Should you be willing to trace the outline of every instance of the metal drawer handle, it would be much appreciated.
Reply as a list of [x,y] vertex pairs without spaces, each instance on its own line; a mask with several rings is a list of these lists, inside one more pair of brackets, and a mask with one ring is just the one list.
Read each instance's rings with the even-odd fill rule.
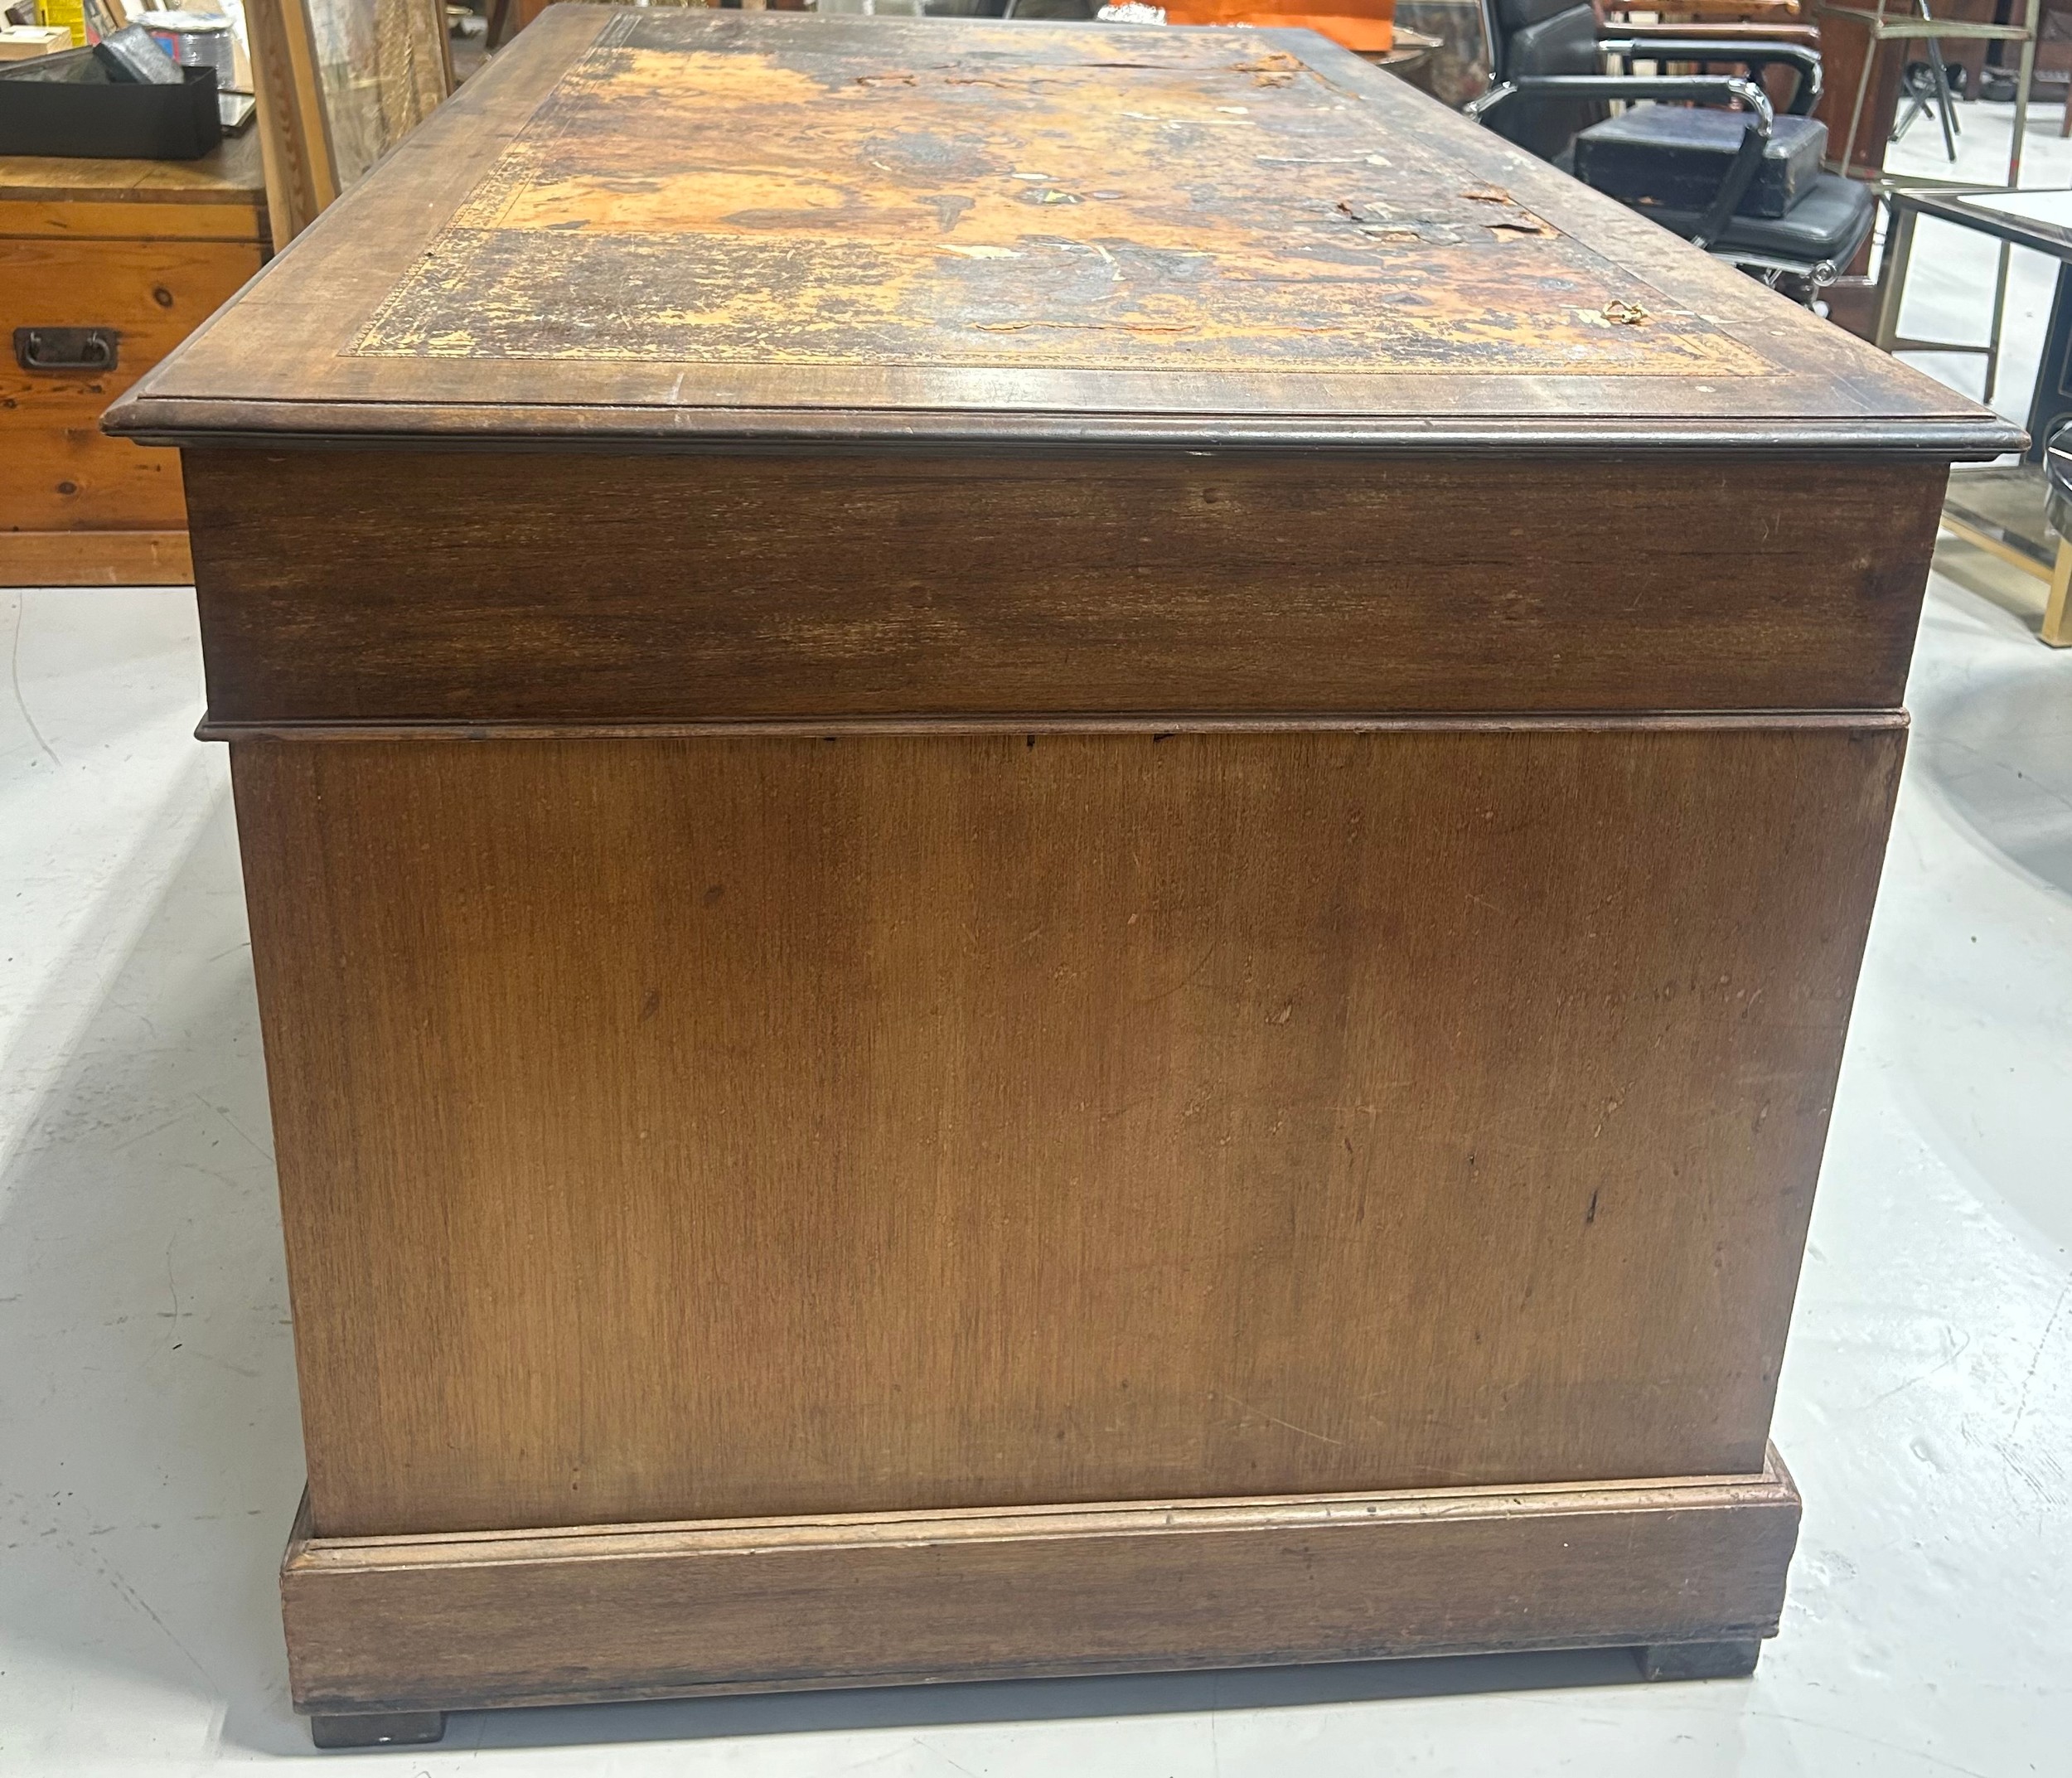
[[18,364],[24,371],[102,371],[114,370],[118,364],[119,331],[111,327],[20,327],[14,330],[14,348]]

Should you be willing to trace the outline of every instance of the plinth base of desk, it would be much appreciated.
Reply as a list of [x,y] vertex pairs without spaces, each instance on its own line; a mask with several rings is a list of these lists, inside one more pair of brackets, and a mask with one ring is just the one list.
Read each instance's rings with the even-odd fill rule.
[[298,1524],[283,1566],[283,1601],[296,1708],[321,1718],[329,1744],[349,1744],[352,1717],[428,1719],[443,1710],[762,1691],[1263,1665],[1499,1651],[1628,1646],[1647,1651],[1649,1677],[1736,1669],[1677,1662],[1673,1650],[1695,1645],[1751,1645],[1776,1631],[1800,1511],[1796,1490],[1774,1453],[1760,1477],[1217,1501],[1160,1502],[326,1539]]

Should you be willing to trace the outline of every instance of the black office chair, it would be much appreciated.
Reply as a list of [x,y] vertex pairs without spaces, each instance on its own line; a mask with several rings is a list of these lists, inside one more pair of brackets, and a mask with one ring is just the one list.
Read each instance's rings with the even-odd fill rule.
[[[1808,115],[1821,91],[1818,52],[1801,44],[1677,36],[1674,27],[1615,27],[1601,36],[1592,6],[1571,0],[1485,0],[1495,57],[1496,84],[1465,109],[1501,134],[1803,303],[1839,277],[1871,230],[1876,201],[1867,186],[1822,170],[1826,127]],[[1748,74],[1644,76],[1604,71],[1607,59],[1739,64]],[[1760,77],[1774,65],[1794,70],[1797,86],[1784,117],[1777,118]],[[1639,107],[1608,119],[1605,103],[1615,99],[1697,101]],[[1697,107],[1740,105],[1740,113]]]

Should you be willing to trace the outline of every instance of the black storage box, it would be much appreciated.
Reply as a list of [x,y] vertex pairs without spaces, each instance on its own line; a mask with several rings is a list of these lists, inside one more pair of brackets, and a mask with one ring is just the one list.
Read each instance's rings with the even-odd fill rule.
[[34,60],[9,65],[0,76],[0,154],[106,158],[196,159],[213,150],[222,140],[216,71],[213,67],[186,67],[177,85],[43,77]]
[[[1651,104],[1633,109],[1580,133],[1575,147],[1576,176],[1593,188],[1632,205],[1702,213],[1711,204],[1745,133],[1750,114],[1717,109]],[[1765,218],[1782,218],[1819,174],[1828,139],[1825,124],[1808,117],[1777,116],[1762,162],[1737,209],[1739,214]]]

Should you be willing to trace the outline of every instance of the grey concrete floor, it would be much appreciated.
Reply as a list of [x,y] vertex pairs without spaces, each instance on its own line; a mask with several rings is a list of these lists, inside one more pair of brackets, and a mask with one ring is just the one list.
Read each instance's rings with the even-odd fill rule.
[[[2034,641],[2041,585],[1946,543],[1910,693],[1917,724],[1833,1123],[1776,1422],[1808,1504],[1784,1630],[1752,1680],[1642,1687],[1618,1654],[1500,1658],[1183,1678],[1067,1682],[458,1716],[443,1747],[351,1756],[399,1772],[828,1778],[844,1772],[975,1778],[1573,1773],[1603,1778],[2072,1774],[2072,659]],[[182,590],[0,592],[12,687],[0,700],[0,1774],[157,1774],[316,1757],[288,1708],[273,1574],[301,1481],[291,1354],[248,948],[222,754],[190,739],[201,693],[191,599]],[[1981,292],[1949,249],[1922,287],[1929,324],[1980,324]]]
[[[1808,1503],[1784,1630],[1751,1682],[1640,1688],[1620,1655],[1579,1655],[457,1717],[446,1747],[369,1756],[410,1771],[669,1772],[799,1778],[843,1772],[1135,1775],[1566,1772],[1610,1775],[2063,1773],[2072,1770],[2072,660],[2033,641],[2036,584],[1960,554],[1933,586],[1911,695],[1918,722],[1824,1172],[1776,1427]],[[183,591],[75,591],[0,595],[13,689],[0,716],[0,1772],[188,1772],[216,1762],[312,1756],[288,1711],[272,1575],[301,1480],[289,1341],[245,932],[222,754],[189,739],[200,693],[191,603]]]

